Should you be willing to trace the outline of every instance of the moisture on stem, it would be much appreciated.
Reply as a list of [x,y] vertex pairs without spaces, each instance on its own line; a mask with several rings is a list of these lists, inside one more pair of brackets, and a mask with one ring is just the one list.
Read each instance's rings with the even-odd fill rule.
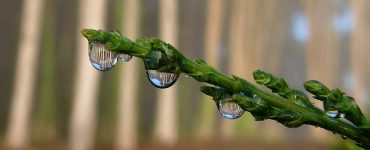
[[343,137],[347,137],[355,141],[360,146],[366,148],[370,148],[370,122],[355,103],[354,99],[338,89],[330,89],[318,81],[312,80],[304,83],[305,89],[312,94],[314,98],[323,102],[324,111],[315,106],[303,92],[289,86],[284,79],[276,77],[271,74],[258,70],[253,73],[254,78],[256,82],[269,88],[271,92],[265,91],[245,80],[236,76],[226,75],[213,68],[204,61],[199,59],[191,60],[187,58],[173,46],[157,38],[144,38],[133,41],[123,36],[118,32],[108,32],[100,30],[84,29],[81,33],[87,38],[90,43],[94,42],[106,45],[104,48],[107,51],[130,56],[134,56],[142,59],[145,65],[150,82],[157,87],[162,88],[166,88],[174,84],[181,73],[187,74],[198,81],[210,84],[212,86],[202,86],[201,91],[206,94],[213,97],[222,115],[230,119],[236,119],[246,111],[250,112],[254,117],[258,121],[269,119],[275,120],[290,128],[298,127],[304,124],[316,126],[339,134]]

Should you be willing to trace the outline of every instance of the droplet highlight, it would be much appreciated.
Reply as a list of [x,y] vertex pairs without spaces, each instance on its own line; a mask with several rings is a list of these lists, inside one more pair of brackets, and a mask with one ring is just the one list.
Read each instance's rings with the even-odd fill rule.
[[167,88],[173,85],[177,80],[179,76],[179,74],[175,73],[162,72],[155,70],[146,70],[147,76],[149,80],[155,87],[162,88]]
[[91,63],[94,68],[100,71],[107,71],[111,69],[116,65],[117,61],[117,54],[116,52],[108,51],[105,47],[105,45],[100,43],[94,42],[90,42],[89,45],[89,58]]
[[227,99],[220,100],[217,104],[218,109],[222,116],[228,119],[232,119],[230,120],[236,119],[243,115],[244,114],[244,110],[235,102],[230,98],[225,98]]
[[341,113],[337,110],[329,110],[331,111],[326,111],[326,113],[329,117],[334,118],[341,118],[345,117],[345,115]]
[[127,62],[131,60],[133,57],[133,56],[127,54],[121,53],[119,53],[117,57],[119,61],[123,62]]

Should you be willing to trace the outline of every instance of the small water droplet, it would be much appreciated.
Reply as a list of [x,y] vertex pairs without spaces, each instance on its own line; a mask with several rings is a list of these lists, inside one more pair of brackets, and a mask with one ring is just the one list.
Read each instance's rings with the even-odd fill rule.
[[217,108],[218,106],[219,111],[222,115],[224,117],[228,119],[236,119],[243,115],[244,111],[236,102],[232,101],[232,99],[228,98],[221,100],[217,103]]
[[341,113],[339,113],[339,118],[344,118],[345,116],[345,114]]
[[261,98],[255,94],[253,94],[252,98],[257,99]]
[[173,85],[177,80],[179,76],[179,74],[175,73],[160,72],[156,70],[146,70],[147,76],[151,83],[155,86],[159,88],[167,88]]
[[116,65],[117,61],[117,53],[115,52],[110,51],[106,50],[105,45],[100,43],[92,42],[90,42],[89,45],[89,58],[91,63],[94,68],[100,71],[107,71],[111,69]]
[[341,118],[345,117],[345,114],[340,113],[338,110],[329,110],[331,111],[326,111],[326,113],[329,117],[334,118]]
[[126,62],[130,61],[133,57],[133,56],[127,54],[121,53],[119,53],[117,57],[118,57],[118,61],[119,60],[122,62]]
[[341,135],[342,139],[348,139],[348,137],[344,135]]

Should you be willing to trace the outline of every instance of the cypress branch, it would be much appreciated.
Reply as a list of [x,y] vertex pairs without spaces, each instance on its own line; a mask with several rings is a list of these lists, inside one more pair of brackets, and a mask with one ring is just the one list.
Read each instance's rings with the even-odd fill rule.
[[[226,75],[208,65],[205,61],[198,59],[193,61],[187,58],[183,55],[173,46],[157,38],[144,38],[133,41],[123,36],[118,31],[108,32],[100,30],[85,29],[80,32],[87,38],[89,42],[96,42],[104,44],[107,50],[131,55],[142,59],[146,69],[157,70],[161,72],[184,73],[194,78],[195,80],[213,85],[214,86],[202,86],[200,91],[214,98],[215,102],[221,101],[224,97],[228,96],[244,110],[250,112],[258,122],[267,119],[275,120],[290,128],[295,128],[304,124],[316,126],[349,138],[357,142],[358,145],[367,149],[370,148],[370,122],[363,114],[352,97],[348,96],[343,92],[338,89],[330,90],[324,85],[317,81],[307,81],[304,85],[305,89],[314,95],[314,98],[322,101],[324,106],[324,110],[322,110],[312,104],[308,97],[301,91],[292,88],[282,79],[265,72],[258,70],[253,73],[254,78],[257,83],[265,86],[272,90],[272,93],[262,90],[249,82],[239,77]],[[339,116],[331,117],[326,114],[329,111],[337,111]],[[347,122],[340,119],[341,113],[350,122]]]

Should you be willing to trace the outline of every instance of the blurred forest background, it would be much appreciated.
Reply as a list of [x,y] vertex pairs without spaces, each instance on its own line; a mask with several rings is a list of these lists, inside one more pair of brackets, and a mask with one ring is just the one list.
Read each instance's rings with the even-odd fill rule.
[[304,126],[294,129],[288,129],[273,121],[256,122],[249,113],[234,121],[226,120],[219,115],[215,103],[199,91],[200,83],[183,75],[173,87],[163,90],[158,90],[148,82],[142,61],[135,59],[127,63],[121,63],[109,72],[98,72],[89,64],[86,39],[80,35],[80,30],[84,28],[111,30],[118,30],[124,35],[132,39],[140,37],[159,37],[172,44],[190,58],[201,58],[225,73],[234,74],[252,81],[251,73],[258,68],[282,77],[295,88],[303,89],[303,82],[310,79],[320,80],[331,88],[338,87],[355,97],[357,102],[369,117],[370,61],[366,60],[370,55],[370,8],[370,1],[366,0],[0,0],[0,92],[0,149],[72,149],[76,150],[93,149],[267,149],[349,149],[354,146],[347,140],[342,140],[339,135],[309,126]]

